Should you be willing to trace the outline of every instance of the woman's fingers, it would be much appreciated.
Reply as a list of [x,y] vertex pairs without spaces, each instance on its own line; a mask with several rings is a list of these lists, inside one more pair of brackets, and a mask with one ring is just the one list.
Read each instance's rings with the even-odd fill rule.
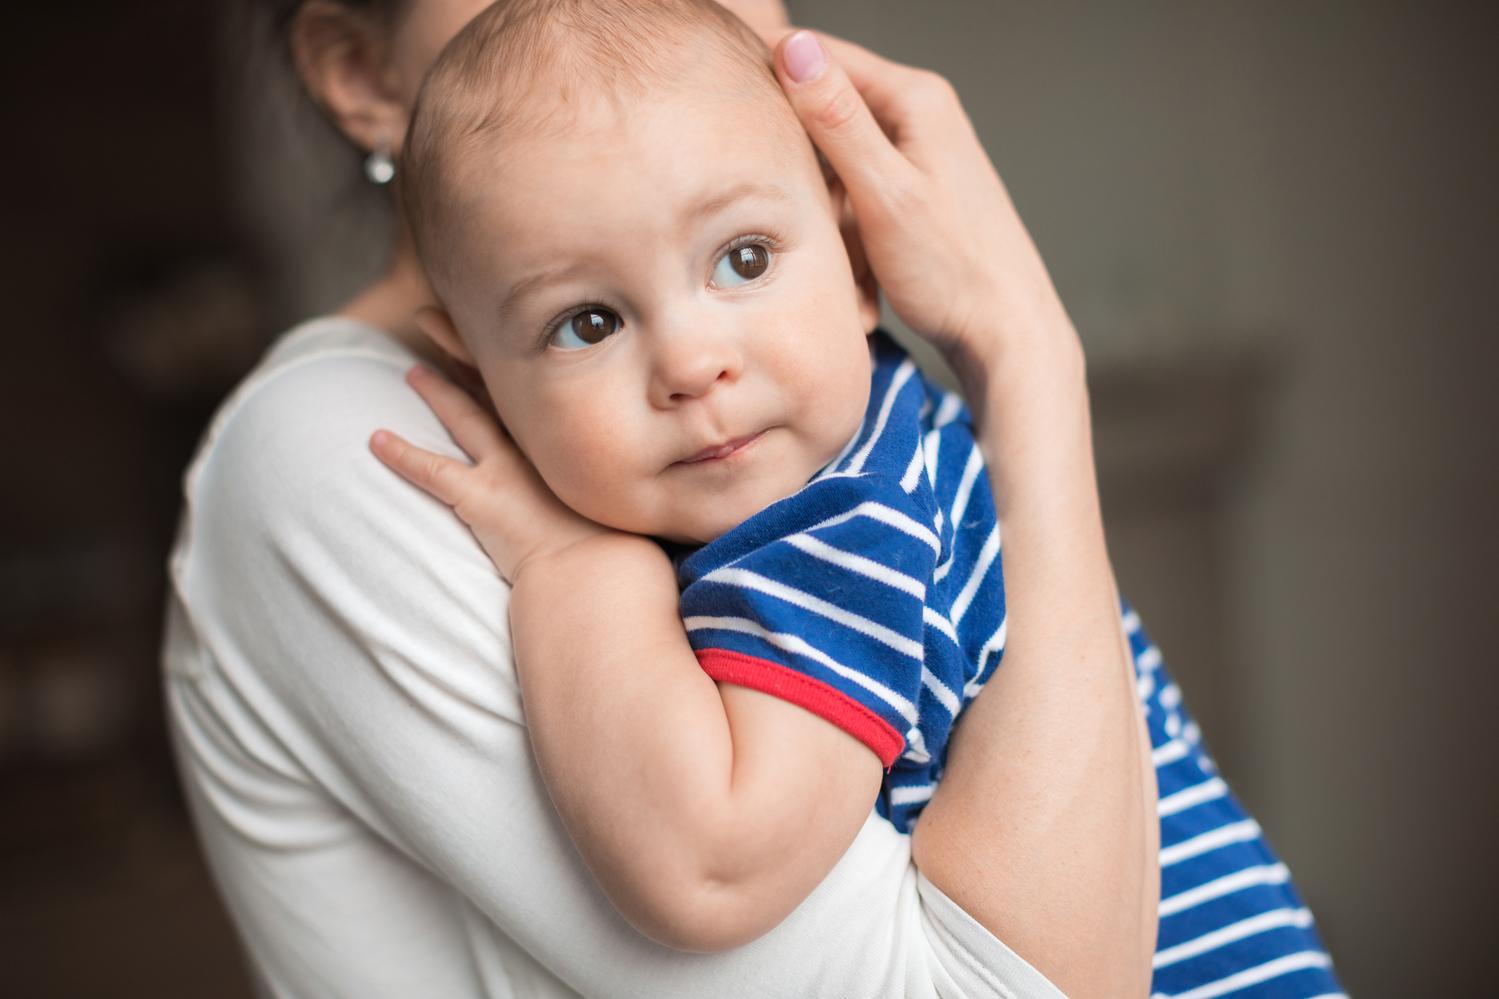
[[407,372],[407,381],[428,405],[461,448],[477,462],[498,452],[509,450],[513,447],[495,422],[494,417],[480,406],[467,392],[426,368],[416,365]]
[[370,439],[370,449],[381,462],[411,483],[451,507],[457,507],[467,492],[467,477],[472,471],[471,467],[446,456],[437,454],[411,444],[398,435],[386,430],[377,430]]
[[847,75],[878,121],[888,133],[901,127],[908,111],[905,101],[913,81],[924,74],[922,70],[886,59],[860,45],[819,31],[816,38]]
[[808,134],[842,180],[861,215],[877,206],[867,202],[882,198],[883,193],[909,185],[914,168],[894,146],[842,66],[832,58],[813,32],[800,30],[782,40],[776,54],[776,71],[791,103]]
[[954,356],[981,349],[984,357],[997,355],[996,340],[1032,334],[1038,325],[1059,323],[1065,336],[1071,330],[1044,269],[952,86],[937,73],[893,63],[850,42],[798,30],[782,40],[776,50],[776,74],[798,118],[842,185],[857,222],[857,250],[850,239],[851,260],[864,259],[891,309],[912,329]]
[[[816,32],[815,37],[823,47],[843,68],[877,120],[888,133],[902,116],[903,108],[899,98],[912,76],[919,75],[922,71],[910,66],[889,60],[857,44],[823,32]],[[789,27],[759,33],[772,52],[777,52],[782,44],[793,32]]]

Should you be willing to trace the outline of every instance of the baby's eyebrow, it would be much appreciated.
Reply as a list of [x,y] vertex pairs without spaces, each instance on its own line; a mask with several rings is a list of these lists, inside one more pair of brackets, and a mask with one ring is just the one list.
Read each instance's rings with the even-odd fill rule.
[[[679,229],[684,232],[700,224],[702,220],[722,212],[743,200],[756,199],[775,201],[789,205],[794,204],[794,199],[788,192],[771,183],[747,181],[724,188],[716,188],[688,200],[678,220]],[[590,271],[590,261],[574,261],[567,264],[538,271],[515,283],[509,290],[500,304],[498,312],[502,319],[511,316],[523,300],[550,284],[561,282],[576,273],[584,274]]]
[[523,300],[545,286],[564,280],[574,273],[584,273],[588,269],[580,261],[546,269],[533,274],[515,283],[508,292],[499,307],[499,314],[502,319],[511,315]]
[[771,183],[747,181],[726,188],[711,190],[688,202],[678,220],[679,226],[685,229],[690,227],[698,220],[721,212],[742,200],[756,198],[792,203],[794,199],[783,189]]

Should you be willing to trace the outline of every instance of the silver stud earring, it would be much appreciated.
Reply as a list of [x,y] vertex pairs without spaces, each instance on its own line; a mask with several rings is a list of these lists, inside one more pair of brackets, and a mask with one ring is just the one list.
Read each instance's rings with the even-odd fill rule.
[[369,181],[377,185],[386,185],[394,178],[396,170],[391,154],[390,144],[383,136],[376,144],[375,148],[366,158],[363,166],[365,175]]

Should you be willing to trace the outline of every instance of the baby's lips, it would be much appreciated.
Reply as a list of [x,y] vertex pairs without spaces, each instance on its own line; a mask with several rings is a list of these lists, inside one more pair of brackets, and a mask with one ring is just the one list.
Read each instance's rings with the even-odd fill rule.
[[687,457],[679,460],[677,464],[691,464],[726,457],[762,436],[764,430],[707,446]]

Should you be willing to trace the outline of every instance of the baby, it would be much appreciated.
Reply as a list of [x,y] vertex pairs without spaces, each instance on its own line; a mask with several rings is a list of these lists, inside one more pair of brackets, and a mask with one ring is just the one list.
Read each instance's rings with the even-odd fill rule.
[[[572,837],[611,901],[642,931],[672,946],[709,950],[749,940],[782,920],[828,872],[873,809],[908,832],[941,776],[950,729],[999,665],[1006,644],[999,527],[983,460],[962,401],[934,386],[876,326],[877,302],[855,279],[839,225],[843,205],[773,76],[763,43],[709,0],[503,0],[479,16],[446,48],[425,84],[408,140],[402,188],[417,244],[442,307],[428,330],[457,361],[478,371],[509,434],[559,501],[591,522],[668,543],[677,579],[619,577],[608,598],[577,609],[557,574],[517,581],[510,611],[538,763]],[[1280,954],[1320,951],[1281,868],[1216,776],[1132,612],[1125,614],[1159,770],[1165,889],[1157,981],[1173,990],[1222,979]],[[571,718],[569,657],[616,660],[609,695]],[[574,573],[613,573],[606,553],[571,562]],[[482,540],[489,529],[482,502],[459,510]],[[1210,942],[1199,934],[1231,923],[1247,928]],[[565,692],[533,699],[528,676]]]

